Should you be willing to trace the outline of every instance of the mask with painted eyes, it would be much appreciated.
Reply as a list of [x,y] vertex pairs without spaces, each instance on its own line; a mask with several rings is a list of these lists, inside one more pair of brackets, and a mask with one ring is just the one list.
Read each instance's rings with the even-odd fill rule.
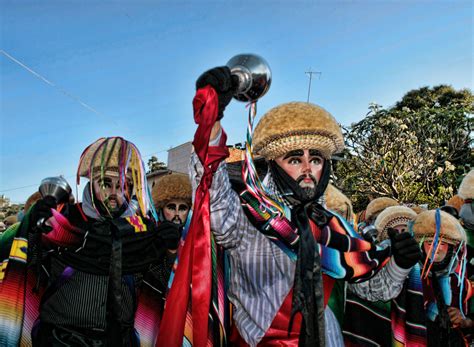
[[330,163],[323,159],[317,150],[296,150],[288,153],[274,160],[269,160],[269,168],[273,178],[281,194],[293,204],[304,203],[318,199],[325,191],[329,182],[330,172]]
[[170,200],[163,208],[163,216],[166,221],[172,222],[179,225],[184,225],[188,216],[190,210],[190,206],[186,202],[182,200]]
[[112,174],[106,173],[103,177],[94,179],[92,183],[93,184],[94,200],[101,214],[109,214],[116,215],[119,213],[124,211],[130,199],[133,189],[133,185],[128,180],[122,185],[119,178],[116,174]]
[[[454,254],[454,247],[456,246],[442,242],[439,246],[438,250],[434,256],[434,262],[431,268],[431,272],[439,272],[447,269],[451,261]],[[431,241],[424,241],[422,249],[423,259],[427,259],[431,246]]]

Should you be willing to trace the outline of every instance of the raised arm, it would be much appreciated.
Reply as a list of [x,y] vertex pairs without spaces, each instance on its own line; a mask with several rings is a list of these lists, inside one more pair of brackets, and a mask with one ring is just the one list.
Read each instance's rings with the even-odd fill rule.
[[[236,192],[232,190],[227,171],[225,162],[222,162],[214,175],[210,191],[210,209],[211,229],[215,236],[217,243],[226,248],[233,248],[238,246],[241,240],[243,232],[248,228],[249,222],[241,206],[239,197]],[[190,170],[190,176],[193,189],[193,198],[202,176],[203,168],[197,156],[193,153],[191,157]]]

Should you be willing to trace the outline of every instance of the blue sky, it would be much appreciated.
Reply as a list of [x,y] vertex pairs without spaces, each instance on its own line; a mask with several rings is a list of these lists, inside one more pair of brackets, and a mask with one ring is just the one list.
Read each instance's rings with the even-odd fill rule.
[[[313,80],[310,100],[326,108],[345,126],[360,119],[366,114],[369,103],[376,102],[385,106],[392,105],[411,89],[445,83],[459,89],[473,87],[473,3],[469,1],[207,1],[47,1],[0,1],[1,50],[50,81],[52,86],[0,53],[0,193],[22,203],[36,188],[43,177],[63,174],[72,186],[80,154],[85,147],[100,137],[120,135],[134,142],[147,160],[153,154],[166,162],[168,149],[190,140],[195,129],[191,105],[196,77],[208,68],[223,65],[234,55],[247,52],[259,54],[267,60],[273,72],[273,83],[267,95],[259,101],[258,109],[260,117],[269,108],[288,101],[306,101],[308,86],[307,68],[322,72],[320,79]],[[227,110],[223,123],[229,136],[229,143],[241,142],[245,138],[247,110],[244,103],[233,101]],[[81,100],[96,111],[83,107]]]

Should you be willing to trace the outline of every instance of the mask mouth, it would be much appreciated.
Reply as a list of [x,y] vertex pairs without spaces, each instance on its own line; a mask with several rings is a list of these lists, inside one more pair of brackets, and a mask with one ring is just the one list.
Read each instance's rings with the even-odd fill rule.
[[316,178],[313,175],[309,174],[299,176],[296,181],[298,184],[302,191],[302,195],[304,200],[310,200],[315,198],[316,192],[316,188],[318,183]]
[[317,185],[317,179],[311,174],[306,174],[298,177],[296,181],[302,189],[310,188],[314,189]]
[[116,195],[110,195],[104,202],[104,204],[108,207],[111,212],[117,211],[120,208],[117,197]]
[[306,174],[299,176],[296,180],[289,176],[274,160],[269,160],[269,168],[273,179],[279,191],[287,200],[291,204],[296,205],[313,201],[317,199],[324,194],[324,192],[329,182],[330,170],[330,163],[326,162],[325,161],[319,182],[312,174]]
[[173,223],[178,225],[182,225],[183,223],[183,222],[179,216],[175,216],[171,221]]

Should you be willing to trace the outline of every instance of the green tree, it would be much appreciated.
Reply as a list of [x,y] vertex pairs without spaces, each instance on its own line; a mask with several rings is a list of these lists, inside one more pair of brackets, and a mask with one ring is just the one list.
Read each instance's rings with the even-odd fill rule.
[[424,108],[442,107],[440,108],[449,107],[457,107],[469,109],[472,111],[472,106],[474,102],[474,96],[469,89],[456,90],[450,86],[446,85],[440,85],[431,88],[425,87],[410,91],[403,96],[401,101],[397,102],[393,109],[401,110],[406,107],[413,111],[417,111]]
[[459,178],[474,164],[471,137],[473,105],[474,95],[466,89],[458,92],[447,86],[439,86],[431,89],[426,87],[408,92],[394,107],[386,109],[374,104],[369,107],[369,112],[363,120],[344,129],[346,144],[345,159],[335,164],[336,183],[351,197],[356,211],[364,209],[370,199],[382,196],[392,197],[403,203],[428,204],[432,207],[439,206],[454,194],[459,184]]
[[146,173],[149,173],[154,172],[159,170],[163,170],[167,169],[167,167],[165,163],[160,161],[157,160],[159,159],[155,156],[152,156],[148,161],[147,166],[148,164],[149,171]]

